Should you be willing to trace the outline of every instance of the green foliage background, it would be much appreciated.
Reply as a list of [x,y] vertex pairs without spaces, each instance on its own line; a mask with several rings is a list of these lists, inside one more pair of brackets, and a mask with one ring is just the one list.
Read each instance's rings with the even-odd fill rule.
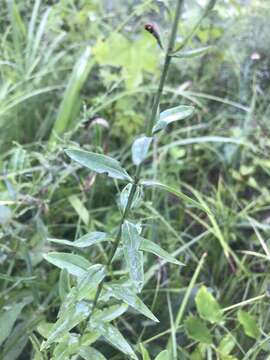
[[[46,324],[55,321],[61,300],[59,292],[59,270],[44,261],[43,255],[58,247],[46,240],[50,237],[72,240],[90,231],[115,231],[121,216],[115,196],[119,196],[123,186],[72,164],[64,153],[66,147],[78,144],[88,150],[107,153],[120,160],[127,170],[132,167],[130,149],[135,136],[144,130],[145,121],[150,115],[153,95],[157,87],[162,61],[161,53],[154,39],[144,31],[144,24],[150,20],[158,23],[165,40],[168,36],[175,1],[164,0],[124,1],[75,0],[47,1],[0,0],[0,168],[0,334],[7,330],[7,337],[0,339],[0,359],[40,359],[38,349],[45,332]],[[145,360],[154,358],[162,351],[165,360],[168,342],[175,340],[179,359],[266,359],[270,356],[269,343],[269,301],[267,297],[269,280],[269,209],[270,193],[268,184],[270,172],[269,148],[270,10],[268,1],[219,0],[213,12],[203,22],[187,48],[191,49],[211,45],[212,49],[201,57],[185,60],[177,58],[173,61],[161,106],[165,109],[179,105],[194,105],[197,111],[193,117],[171,126],[164,136],[155,144],[144,175],[170,185],[197,200],[205,211],[196,210],[187,202],[165,192],[147,190],[141,208],[134,213],[143,224],[150,220],[149,237],[187,265],[181,268],[163,262],[152,255],[145,256],[146,283],[142,291],[142,299],[161,321],[154,325],[133,311],[126,312],[116,324]],[[195,23],[205,1],[186,1],[177,41],[183,39]],[[106,246],[98,245],[80,252],[93,264],[107,259]],[[110,344],[96,343],[107,359],[124,359]],[[200,304],[207,303],[211,311],[209,316]],[[196,280],[193,276],[206,252]],[[179,319],[179,326],[175,328],[175,319]],[[187,294],[186,306],[182,307]]]

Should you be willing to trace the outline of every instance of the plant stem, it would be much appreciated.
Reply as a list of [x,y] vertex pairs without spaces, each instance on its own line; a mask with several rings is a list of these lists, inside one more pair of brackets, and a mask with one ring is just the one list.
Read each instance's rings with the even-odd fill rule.
[[167,76],[172,57],[171,56],[171,52],[173,51],[175,44],[178,26],[179,21],[180,17],[183,0],[178,0],[177,3],[175,15],[173,24],[168,45],[166,52],[164,65],[157,93],[155,97],[152,109],[150,120],[148,123],[148,125],[146,133],[147,136],[151,136],[152,129],[155,122],[158,111],[161,96],[163,92],[163,90]]
[[[151,136],[153,126],[155,122],[158,111],[161,96],[163,92],[164,87],[168,72],[171,59],[170,53],[173,51],[175,44],[177,32],[178,25],[180,17],[183,0],[177,0],[177,3],[175,15],[169,42],[166,52],[165,59],[161,76],[157,93],[154,99],[150,120],[149,120],[146,133],[147,136]],[[139,181],[142,168],[142,163],[137,166],[135,173],[135,180],[132,185],[128,199],[127,205],[121,219],[117,233],[107,263],[107,267],[110,268],[113,258],[118,248],[121,238],[122,230],[122,226],[129,214],[134,197]],[[93,313],[97,305],[99,297],[103,288],[105,282],[105,278],[99,285],[93,302],[93,305],[91,314]]]

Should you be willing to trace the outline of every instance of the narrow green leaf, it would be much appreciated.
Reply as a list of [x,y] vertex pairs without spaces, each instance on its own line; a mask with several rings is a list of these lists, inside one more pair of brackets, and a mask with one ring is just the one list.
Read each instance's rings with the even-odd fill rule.
[[[124,212],[126,207],[128,203],[130,193],[132,188],[132,184],[130,183],[128,184],[127,184],[121,192],[120,195],[120,199],[119,204],[122,211]],[[138,207],[142,199],[143,195],[142,187],[137,185],[133,200],[131,204],[130,209],[133,209]]]
[[89,223],[89,214],[87,210],[84,205],[80,199],[77,195],[72,195],[68,197],[68,199],[70,203],[75,210],[79,217],[83,222],[87,227]]
[[150,146],[153,139],[152,137],[141,136],[141,137],[135,140],[132,146],[132,159],[133,163],[137,166],[141,164],[147,157],[148,151]]
[[251,315],[247,312],[243,310],[239,310],[237,314],[237,316],[238,320],[243,327],[244,329],[245,334],[250,337],[256,339],[258,339],[260,335],[260,331],[256,320],[254,316]]
[[65,269],[69,272],[68,273],[76,276],[79,277],[83,276],[86,272],[86,271],[91,265],[91,263],[87,260],[81,256],[73,254],[66,253],[60,252],[51,252],[43,255],[44,259],[61,269]]
[[157,360],[171,360],[170,354],[168,350],[165,350],[163,351],[157,355],[158,356],[154,359]]
[[98,351],[95,349],[91,347],[80,347],[79,353],[80,357],[81,357],[85,360],[106,360],[106,359],[103,354],[102,354]]
[[122,227],[122,231],[123,249],[125,259],[129,273],[129,276],[137,291],[140,292],[143,286],[144,279],[143,262],[143,253],[139,249],[141,241],[141,237],[140,236],[136,225],[129,222],[130,221],[125,221]]
[[185,202],[201,210],[205,211],[204,207],[201,204],[195,200],[194,200],[180,191],[170,186],[166,185],[154,180],[142,180],[141,183],[143,186],[148,187],[156,187],[162,190],[164,190],[178,197]]
[[66,269],[62,269],[60,273],[59,284],[59,294],[62,302],[64,300],[69,292],[70,292],[70,280],[68,272]]
[[154,127],[153,126],[152,134],[154,134],[164,129],[170,124],[176,121],[182,120],[186,118],[191,116],[194,112],[194,107],[190,106],[181,105],[167,110],[162,112]]
[[178,58],[184,59],[197,57],[205,54],[210,50],[212,49],[212,46],[206,46],[208,47],[203,47],[201,48],[184,51],[183,51],[178,54],[177,53],[173,54],[173,57]]
[[201,287],[198,292],[195,299],[196,305],[200,316],[204,319],[212,323],[220,323],[223,319],[222,312],[220,307],[218,303],[211,293],[209,292],[205,286],[201,286]]
[[143,345],[144,344],[140,344],[140,349],[142,357],[142,360],[151,360],[150,356],[147,350]]
[[144,251],[149,252],[156,255],[161,258],[162,258],[168,262],[178,265],[184,265],[184,264],[180,262],[171,255],[166,251],[161,248],[160,246],[153,242],[142,238],[142,240],[140,246],[140,250]]
[[[80,92],[82,88],[95,61],[91,59],[91,48],[87,46],[85,50],[76,63],[74,67],[66,89],[63,100],[60,106],[58,114],[53,128],[51,137],[50,142],[54,140],[56,135],[58,136],[64,133],[69,127],[76,115],[79,110],[79,106],[80,102],[79,98]],[[76,109],[76,112],[73,110]]]
[[194,316],[190,316],[184,321],[184,326],[188,336],[192,339],[208,345],[212,344],[212,338],[211,334],[209,330],[205,324],[200,318]]
[[114,347],[121,351],[121,352],[135,360],[139,360],[138,359],[133,350],[129,344],[125,339],[118,329],[112,325],[107,323],[102,325],[102,323],[94,327],[90,326],[90,330],[92,329],[99,332],[101,336],[102,336]]
[[93,171],[101,174],[105,174],[113,178],[123,180],[132,181],[132,178],[128,174],[125,169],[123,169],[118,161],[108,156],[104,155],[77,149],[70,149],[65,151],[68,156],[73,160],[77,162],[83,166],[88,168]]
[[104,310],[99,310],[95,311],[91,317],[91,323],[95,323],[97,324],[103,322],[110,322],[121,316],[121,315],[127,311],[128,307],[128,305],[124,303],[123,303],[119,305],[113,305],[109,307]]
[[21,312],[23,309],[30,301],[31,300],[27,299],[26,300],[19,303],[11,304],[10,304],[6,310],[2,310],[0,314],[0,345],[4,342],[11,332],[14,325]]
[[88,303],[84,302],[79,302],[73,306],[66,312],[61,316],[53,326],[49,334],[46,342],[42,344],[42,350],[47,348],[54,342],[58,340],[68,333],[70,330],[86,319],[89,315],[91,311],[91,307]]
[[156,322],[160,322],[159,321],[142,301],[139,297],[136,296],[136,294],[132,288],[126,287],[114,284],[110,285],[108,283],[105,287],[113,297],[124,302],[132,307],[140,313],[152,320]]
[[83,236],[75,241],[72,241],[61,239],[48,238],[47,240],[51,242],[56,243],[61,245],[65,245],[77,248],[85,248],[101,242],[106,241],[108,240],[108,236],[106,233],[97,231],[95,232],[91,232]]

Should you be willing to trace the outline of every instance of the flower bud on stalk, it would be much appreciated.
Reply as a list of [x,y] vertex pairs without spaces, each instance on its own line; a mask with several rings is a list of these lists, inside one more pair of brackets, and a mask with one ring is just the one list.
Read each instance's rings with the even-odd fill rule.
[[160,31],[158,25],[154,23],[148,23],[144,25],[145,30],[149,32],[150,34],[154,36],[157,42],[161,49],[164,49],[161,39]]

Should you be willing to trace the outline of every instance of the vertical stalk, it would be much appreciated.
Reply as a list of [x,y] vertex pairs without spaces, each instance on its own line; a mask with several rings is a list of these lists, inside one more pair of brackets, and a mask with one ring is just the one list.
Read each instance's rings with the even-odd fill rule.
[[[154,100],[150,119],[147,126],[146,136],[151,136],[153,126],[155,122],[157,115],[160,102],[161,95],[162,95],[169,68],[171,60],[171,53],[173,50],[175,45],[178,25],[180,17],[183,0],[177,0],[176,10],[168,45],[166,52],[165,57],[163,68],[161,76],[157,93]],[[135,176],[135,180],[132,185],[130,193],[128,199],[127,205],[122,216],[116,236],[107,263],[107,267],[110,267],[114,256],[118,248],[121,238],[122,230],[122,226],[127,217],[128,217],[140,177],[141,172],[142,168],[142,164],[136,167]],[[99,297],[104,286],[105,280],[104,280],[99,284],[93,304],[91,315],[93,312],[97,305]]]

